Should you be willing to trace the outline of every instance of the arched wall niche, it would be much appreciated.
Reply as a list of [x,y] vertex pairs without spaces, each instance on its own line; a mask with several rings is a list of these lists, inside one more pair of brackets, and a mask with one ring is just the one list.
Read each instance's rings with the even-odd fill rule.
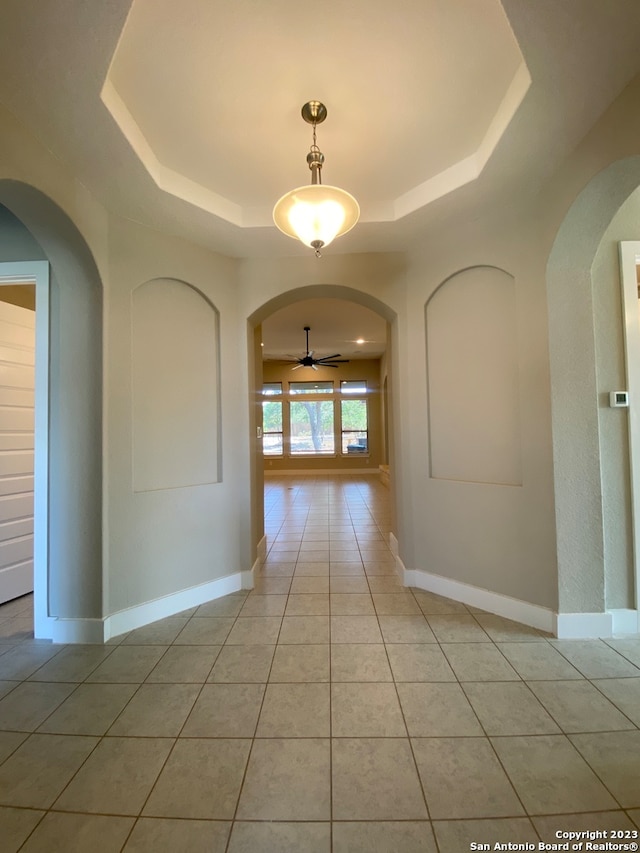
[[520,387],[515,278],[505,270],[492,266],[473,266],[456,272],[443,281],[430,296],[425,305],[425,323],[427,358],[429,468],[431,479],[513,486],[522,486],[522,457],[520,411]]
[[0,261],[46,260],[50,263],[49,402],[49,535],[48,588],[44,593],[48,602],[48,616],[66,620],[100,620],[102,615],[102,283],[93,255],[81,233],[66,213],[47,196],[34,187],[18,181],[2,179],[0,183],[0,202],[25,228],[20,238],[0,242]]
[[[400,472],[394,469],[393,428],[393,366],[398,361],[394,356],[397,344],[397,314],[389,305],[374,296],[352,287],[325,283],[291,288],[264,302],[247,317],[249,381],[250,429],[252,435],[256,437],[258,428],[262,423],[261,407],[262,401],[262,364],[260,348],[260,326],[265,319],[277,310],[303,300],[323,298],[341,299],[359,304],[376,312],[387,321],[389,332],[387,359],[388,390],[390,403],[388,420],[390,457],[388,461],[394,473],[392,481],[392,528],[397,531],[396,521],[399,510],[397,505],[401,491],[400,482]],[[264,545],[264,477],[261,441],[255,440],[251,454],[250,469],[252,500],[252,537],[259,556]]]
[[220,418],[221,414],[220,396],[219,311],[205,295],[189,283],[174,278],[156,278],[138,285],[132,292],[132,471],[134,493],[218,483],[222,479]]
[[547,264],[547,298],[548,302],[554,469],[558,567],[559,613],[602,613],[607,609],[604,543],[607,532],[603,509],[602,462],[608,451],[602,444],[599,428],[597,365],[592,268],[603,237],[618,210],[640,184],[640,155],[615,162],[593,177],[577,197],[566,214],[558,231]]

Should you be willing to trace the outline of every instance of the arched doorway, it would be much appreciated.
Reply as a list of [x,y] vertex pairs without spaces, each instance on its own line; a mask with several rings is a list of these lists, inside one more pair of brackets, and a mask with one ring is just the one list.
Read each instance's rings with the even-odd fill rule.
[[[557,232],[547,267],[547,294],[548,302],[558,567],[558,636],[608,636],[622,628],[616,623],[619,611],[632,609],[631,585],[627,583],[626,605],[624,592],[612,598],[612,588],[625,585],[615,582],[615,572],[620,571],[606,555],[616,522],[606,505],[607,467],[614,455],[603,419],[606,408],[601,379],[604,359],[615,357],[622,363],[623,344],[618,281],[608,283],[616,288],[615,300],[607,308],[599,296],[594,266],[605,235],[620,208],[640,184],[640,156],[617,161],[595,176],[576,198]],[[630,565],[621,570],[629,575]],[[618,239],[633,239],[633,234]]]
[[0,180],[0,203],[6,211],[0,226],[6,239],[0,240],[0,262],[36,261],[49,263],[49,396],[46,419],[36,434],[36,444],[46,442],[48,461],[48,506],[46,554],[46,570],[35,574],[47,588],[38,590],[37,597],[44,605],[36,626],[36,636],[60,642],[103,642],[102,597],[102,285],[98,270],[88,245],[71,219],[48,197],[33,187],[14,180]]
[[[261,434],[262,420],[262,388],[263,384],[261,338],[261,323],[276,311],[299,302],[312,299],[339,299],[361,305],[373,311],[387,322],[387,338],[385,376],[383,380],[386,401],[385,416],[385,441],[390,451],[386,461],[393,472],[393,366],[395,361],[393,356],[397,338],[396,326],[397,320],[395,312],[381,300],[357,289],[340,285],[310,285],[289,290],[267,301],[248,317],[250,426],[250,434],[256,437],[252,444],[250,477],[251,475],[252,538],[258,559],[264,556],[265,548],[264,525],[264,476]],[[394,520],[393,529],[397,530],[395,504],[395,498],[397,493],[396,476],[391,476],[393,516]]]

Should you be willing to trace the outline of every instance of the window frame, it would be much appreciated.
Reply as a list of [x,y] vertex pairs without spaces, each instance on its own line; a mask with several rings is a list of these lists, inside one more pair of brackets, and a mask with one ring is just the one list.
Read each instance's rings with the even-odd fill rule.
[[[284,396],[281,382],[263,383],[262,396],[262,454],[264,458],[284,458],[285,454],[284,405]],[[265,429],[264,420],[264,406],[267,404],[277,404],[280,408],[280,430],[269,430]],[[280,452],[265,452],[265,437],[274,436],[280,436]]]
[[[289,426],[288,447],[289,445],[288,456],[291,458],[311,457],[316,458],[335,458],[336,454],[336,433],[335,390],[330,394],[326,393],[310,394],[312,393],[295,394],[288,399],[288,420]],[[317,402],[331,405],[331,431],[332,449],[325,451],[293,451],[292,408],[295,405],[303,405]]]
[[[363,395],[350,393],[346,396],[341,397],[339,401],[340,413],[340,441],[341,455],[345,457],[362,456],[368,457],[370,455],[369,442],[369,411],[368,398]],[[343,405],[349,402],[363,402],[366,420],[366,429],[344,429]],[[349,444],[345,445],[345,436],[350,434],[360,436],[363,432],[365,435],[365,443],[363,449],[353,449],[349,451]],[[350,446],[353,448],[361,446],[359,440],[356,444]]]
[[[370,416],[369,401],[370,391],[367,380],[357,380],[347,379],[335,383],[329,380],[318,383],[292,380],[287,383],[279,382],[265,382],[263,386],[263,402],[281,402],[281,414],[282,432],[273,430],[265,431],[263,417],[263,458],[297,459],[306,458],[366,458],[370,456]],[[309,403],[315,402],[331,403],[332,411],[332,427],[333,449],[326,452],[310,450],[296,452],[292,448],[292,404]],[[360,400],[364,403],[366,416],[366,430],[343,429],[343,402]],[[350,433],[356,436],[366,432],[366,449],[349,452],[344,442],[344,436]],[[281,435],[282,453],[264,453],[264,438],[269,435]],[[292,390],[292,386],[315,385],[332,385],[330,392],[326,387],[315,391]],[[362,385],[360,390],[349,391],[343,390],[345,385]],[[264,391],[267,386],[271,388],[279,385],[280,391]]]

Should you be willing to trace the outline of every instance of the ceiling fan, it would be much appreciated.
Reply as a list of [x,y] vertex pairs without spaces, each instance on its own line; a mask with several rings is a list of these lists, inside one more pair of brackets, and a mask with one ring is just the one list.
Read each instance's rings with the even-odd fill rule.
[[348,363],[349,359],[340,359],[340,353],[320,358],[313,358],[314,351],[309,349],[309,335],[310,327],[305,325],[304,330],[306,334],[306,355],[300,358],[292,356],[296,363],[292,370],[298,369],[302,367],[310,367],[317,371],[318,366],[325,367],[330,367],[337,368],[339,363]]

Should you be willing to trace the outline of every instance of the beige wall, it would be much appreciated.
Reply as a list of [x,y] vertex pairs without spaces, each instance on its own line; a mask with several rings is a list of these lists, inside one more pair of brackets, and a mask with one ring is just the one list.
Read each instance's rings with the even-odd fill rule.
[[[408,275],[408,303],[405,343],[412,364],[403,426],[407,436],[397,449],[406,467],[412,471],[410,491],[401,539],[402,555],[405,565],[554,609],[557,597],[554,523],[544,265],[536,238],[535,222],[524,212],[505,210],[440,234],[410,255]],[[442,479],[431,476],[429,461],[429,414],[425,306],[442,285],[463,271],[474,281],[488,265],[512,277],[516,334],[509,367],[510,387],[504,393],[515,395],[519,414],[520,484]],[[486,376],[487,395],[482,393],[483,376],[475,378],[481,389],[474,404],[486,431],[491,432],[494,417],[496,433],[504,432],[504,412],[490,404],[495,389],[492,376]],[[454,362],[442,365],[452,387],[468,381]],[[490,334],[492,320],[478,305],[476,322]],[[487,452],[479,435],[474,446],[465,452]],[[449,438],[453,453],[459,438],[454,432]],[[514,448],[510,425],[510,454]],[[461,315],[460,323],[470,322]]]
[[[50,591],[53,615],[94,619],[250,568],[254,558],[251,530],[246,392],[247,382],[247,352],[236,303],[236,263],[202,248],[110,216],[60,164],[4,112],[0,111],[0,203],[30,195],[29,184],[51,198],[58,212],[60,249],[77,265],[83,250],[78,248],[65,214],[77,223],[99,268],[104,297],[104,324],[94,321],[88,339],[102,351],[102,332],[104,327],[104,371],[90,380],[84,375],[91,366],[83,356],[87,338],[75,311],[88,318],[82,298],[69,287],[83,287],[82,279],[62,282],[72,301],[66,309],[54,295],[53,316],[73,354],[74,364],[60,374],[65,407],[52,412],[52,425],[62,430],[66,445],[73,443],[74,458],[55,452],[54,459],[69,494],[54,502],[51,530],[52,541],[66,547],[66,559],[56,556]],[[219,482],[136,493],[132,483],[132,294],[137,287],[156,278],[172,279],[196,288],[220,314],[220,439]],[[56,256],[56,247],[25,238],[18,244],[12,231],[0,227],[0,260]],[[92,469],[94,457],[104,462],[103,472]],[[94,455],[84,460],[84,442]],[[11,179],[3,195],[2,178]],[[97,439],[93,433],[96,417],[99,428]],[[64,417],[73,419],[73,425],[64,426]],[[74,492],[75,468],[80,476]]]
[[[102,376],[66,361],[60,382],[73,411],[90,413],[91,428],[83,425],[78,435],[92,471],[86,493],[92,523],[105,535],[101,572],[90,555],[91,535],[76,554],[78,580],[86,586],[75,602],[76,615],[95,615],[102,596],[104,615],[251,567],[261,527],[256,496],[261,462],[255,428],[257,387],[261,382],[253,332],[266,315],[292,301],[326,295],[358,301],[379,311],[390,323],[391,458],[401,557],[407,568],[420,569],[540,605],[570,611],[599,611],[607,605],[626,606],[630,593],[626,468],[620,460],[625,432],[599,404],[599,394],[620,376],[620,319],[615,305],[613,245],[619,238],[638,239],[631,208],[611,225],[617,210],[640,184],[640,160],[638,156],[640,79],[623,94],[532,203],[490,209],[472,221],[439,223],[420,235],[406,253],[287,258],[234,261],[169,235],[160,234],[113,216],[10,115],[0,109],[0,178],[32,185],[55,203],[59,224],[56,240],[74,256],[81,271],[86,260],[69,233],[83,236],[104,292],[103,326],[93,319],[95,340],[104,357]],[[426,303],[444,282],[457,273],[489,266],[513,278],[516,343],[511,365],[518,396],[522,484],[478,483],[433,478],[430,473]],[[187,283],[214,305],[220,320],[220,482],[135,493],[132,486],[132,293],[142,284],[159,278]],[[72,341],[80,311],[72,288],[56,310]],[[74,595],[73,583],[62,577],[54,592],[66,608]],[[67,441],[82,418],[74,417],[59,436]],[[493,410],[488,405],[481,415],[489,429]],[[11,246],[4,243],[3,258],[13,260]]]
[[[610,107],[558,173],[553,175],[541,196],[539,217],[544,255],[548,258],[547,277],[554,471],[560,610],[567,612],[602,612],[606,605],[605,574],[605,542],[610,535],[603,509],[603,477],[600,458],[615,454],[615,446],[603,447],[599,427],[598,376],[592,270],[598,248],[616,213],[640,184],[640,158],[637,154],[640,135],[640,115],[636,109],[640,93],[640,77],[633,82]],[[617,585],[616,601],[620,601],[621,584]]]
[[429,444],[429,474],[434,479],[512,486],[522,486],[522,428],[520,412],[519,341],[515,278],[504,271],[492,266],[477,266],[456,273],[442,283],[428,301],[425,310],[426,329]]
[[[252,567],[248,480],[248,413],[243,390],[246,386],[246,352],[237,333],[238,318],[233,289],[235,263],[178,239],[115,220],[110,229],[110,272],[109,309],[106,321],[110,346],[108,381],[106,389],[110,468],[108,501],[109,523],[109,613]],[[186,283],[220,312],[220,432],[221,456],[217,482],[180,482],[180,487],[135,491],[133,464],[132,327],[132,298],[138,287],[159,278]],[[210,415],[206,401],[193,394],[190,416],[205,423]],[[155,381],[161,386],[164,376],[159,368]],[[177,339],[190,330],[176,328]],[[158,459],[158,469],[164,468],[164,462]]]
[[623,319],[619,258],[619,241],[640,240],[640,188],[624,203],[607,229],[599,246],[592,268],[598,416],[604,543],[605,604],[611,608],[629,608],[633,601],[633,538],[632,534],[628,410],[609,408],[609,391],[627,388],[623,333]]
[[[0,261],[49,260],[49,321],[48,325],[49,371],[47,416],[49,420],[48,437],[48,540],[49,588],[41,599],[47,601],[50,615],[65,618],[99,619],[102,615],[102,558],[103,554],[102,487],[102,289],[95,264],[80,234],[73,224],[49,198],[31,187],[2,179],[0,174],[0,195],[8,207],[0,207]],[[36,379],[36,418],[41,400]],[[38,434],[35,447],[41,446],[42,436]],[[22,223],[32,223],[33,234]]]

